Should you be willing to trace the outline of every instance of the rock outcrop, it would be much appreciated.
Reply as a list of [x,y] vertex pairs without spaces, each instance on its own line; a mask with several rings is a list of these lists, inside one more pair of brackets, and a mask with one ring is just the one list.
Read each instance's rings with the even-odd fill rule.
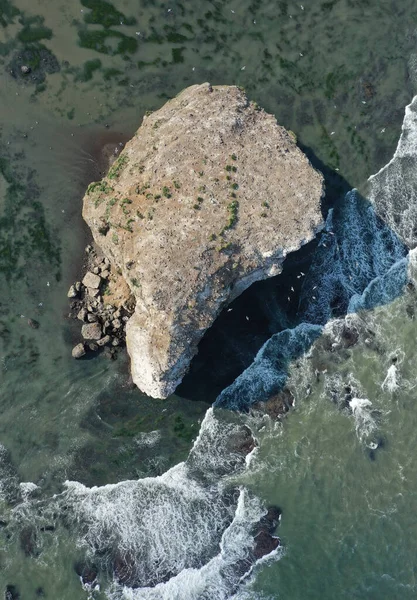
[[321,200],[323,193],[323,177],[312,166],[297,146],[291,134],[277,124],[276,119],[249,101],[242,90],[233,86],[213,87],[208,83],[189,87],[157,111],[144,117],[141,127],[125,148],[102,181],[90,185],[84,198],[83,215],[91,229],[95,240],[116,270],[124,277],[136,299],[135,311],[127,324],[126,339],[134,382],[149,396],[164,398],[174,391],[186,372],[200,340],[222,309],[254,282],[280,273],[285,256],[311,240],[322,227]]

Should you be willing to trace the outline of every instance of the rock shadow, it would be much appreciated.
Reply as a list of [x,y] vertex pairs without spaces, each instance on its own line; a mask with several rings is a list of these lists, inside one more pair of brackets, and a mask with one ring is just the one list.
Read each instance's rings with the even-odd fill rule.
[[321,333],[323,327],[330,319],[390,302],[401,293],[407,283],[408,249],[398,237],[376,214],[371,204],[341,176],[319,160],[309,148],[301,147],[313,166],[320,170],[325,178],[326,192],[322,205],[325,228],[314,240],[286,258],[281,275],[255,283],[223,311],[201,341],[198,354],[193,360],[189,372],[175,393],[193,400],[204,400],[226,408],[242,410],[279,392],[285,385],[289,363],[304,354]]

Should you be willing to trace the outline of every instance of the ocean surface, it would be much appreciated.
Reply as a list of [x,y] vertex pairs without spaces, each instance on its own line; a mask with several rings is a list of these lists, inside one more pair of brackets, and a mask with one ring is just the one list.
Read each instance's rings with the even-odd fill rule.
[[[155,0],[0,0],[0,596],[9,599],[98,600],[411,600],[417,597],[417,463],[414,458],[417,433],[417,98],[417,5],[410,0],[312,0],[306,4],[260,0],[159,2]],[[323,207],[326,227],[318,239],[287,259],[281,276],[252,286],[221,315],[201,343],[200,350],[178,392],[164,402],[148,398],[130,385],[128,357],[122,352],[115,362],[102,356],[74,362],[70,348],[79,341],[79,326],[68,317],[67,289],[79,276],[90,237],[80,215],[84,188],[104,173],[103,146],[115,151],[134,134],[147,110],[155,110],[188,85],[204,82],[242,85],[250,97],[296,134],[298,144],[325,176],[327,192]],[[269,506],[280,507],[279,548],[255,563],[248,561],[257,525]],[[294,396],[294,406],[282,421],[272,420],[253,406],[284,389]],[[238,450],[251,432],[257,445],[246,457]],[[37,320],[39,328],[31,329],[27,319]]]

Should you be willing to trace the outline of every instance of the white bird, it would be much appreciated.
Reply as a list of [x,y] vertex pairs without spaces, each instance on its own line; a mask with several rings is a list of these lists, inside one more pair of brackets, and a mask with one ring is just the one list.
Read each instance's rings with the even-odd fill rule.
[[300,5],[301,10],[304,10],[304,6],[302,5]]
[[316,300],[316,297],[314,296],[311,297],[315,300]]
[[385,132],[385,128],[384,127],[381,131],[381,133],[384,133]]
[[288,302],[290,302],[290,297],[287,297]]
[[245,70],[246,66],[243,66],[241,69],[242,71]]
[[235,11],[233,10],[231,10],[231,13],[235,14]]
[[291,288],[290,288],[293,293],[295,291],[293,287],[291,285]]
[[335,133],[335,131],[332,131],[330,135],[334,135]]
[[230,312],[234,309],[230,308],[226,310],[228,311],[226,312]]
[[249,321],[249,317],[247,316],[246,315],[246,320]]
[[366,104],[366,101],[362,101],[362,104]]
[[305,276],[305,273],[301,272],[300,273],[301,276]]
[[301,52],[299,53],[300,57],[303,57],[303,54]]
[[50,286],[50,282],[48,281],[46,285],[49,287]]
[[317,285],[312,288],[314,291],[317,287]]

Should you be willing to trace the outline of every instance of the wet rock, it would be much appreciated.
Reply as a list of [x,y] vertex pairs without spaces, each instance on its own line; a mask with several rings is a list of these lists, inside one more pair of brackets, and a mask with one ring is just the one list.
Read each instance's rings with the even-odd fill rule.
[[40,325],[39,322],[33,319],[29,318],[28,321],[27,320],[29,326],[33,329],[38,329]]
[[235,451],[245,456],[251,453],[257,444],[249,428],[244,426],[240,432],[235,442]]
[[98,350],[99,346],[95,343],[89,343],[88,346],[89,350],[93,352],[96,352]]
[[97,289],[99,288],[101,280],[100,276],[89,271],[90,272],[87,272],[82,281],[83,285],[88,288]]
[[36,539],[36,532],[34,528],[30,526],[23,528],[20,533],[20,545],[22,549],[26,556],[33,557],[38,556],[39,552],[37,548]]
[[279,538],[272,535],[268,532],[263,530],[256,535],[255,540],[255,545],[253,551],[254,556],[256,560],[257,560],[269,554],[275,550],[280,544]]
[[76,359],[78,359],[85,355],[86,353],[85,349],[84,344],[80,343],[79,344],[75,346],[72,350],[72,357]]
[[74,286],[78,293],[79,291],[80,293],[82,286],[82,285],[80,281],[79,281],[75,283]]
[[4,600],[19,600],[20,596],[16,586],[12,585],[6,585],[6,588],[4,596]]
[[120,340],[118,338],[114,338],[112,341],[112,345],[115,346],[119,346],[120,344]]
[[78,313],[77,316],[78,319],[82,321],[86,321],[88,313],[87,309],[83,307]]
[[100,346],[104,346],[110,343],[111,341],[111,337],[108,335],[107,335],[103,337],[102,338],[97,340],[97,345]]
[[101,327],[99,323],[89,323],[82,326],[82,328],[81,333],[83,338],[89,340],[99,340],[102,336],[102,331]]
[[103,354],[107,359],[114,360],[116,357],[116,355],[113,349],[108,348],[110,347],[105,347]]
[[118,555],[114,558],[113,563],[114,577],[120,584],[129,586],[133,586],[137,583],[136,580],[136,570],[134,558],[128,554],[122,555]]
[[69,298],[73,298],[77,297],[78,293],[74,285],[71,285],[67,294],[68,299]]
[[26,75],[31,73],[31,69],[30,67],[26,65],[22,65],[20,69],[22,74]]
[[267,513],[261,518],[259,523],[261,528],[265,529],[271,533],[273,533],[278,525],[282,512],[280,508],[276,506],[271,506],[267,509]]
[[345,324],[343,327],[341,334],[342,341],[345,348],[349,348],[353,346],[358,342],[359,336],[359,332],[355,329],[354,328],[350,328]]
[[294,403],[294,397],[290,390],[286,388],[277,394],[269,398],[267,401],[254,404],[253,407],[255,410],[259,410],[269,415],[272,419],[276,420],[280,418],[287,413]]
[[91,323],[96,322],[98,321],[98,317],[94,314],[92,313],[88,313],[87,316],[87,321]]
[[74,566],[75,571],[80,578],[83,584],[91,585],[95,583],[97,579],[98,571],[95,565],[91,565],[81,562],[77,562]]

